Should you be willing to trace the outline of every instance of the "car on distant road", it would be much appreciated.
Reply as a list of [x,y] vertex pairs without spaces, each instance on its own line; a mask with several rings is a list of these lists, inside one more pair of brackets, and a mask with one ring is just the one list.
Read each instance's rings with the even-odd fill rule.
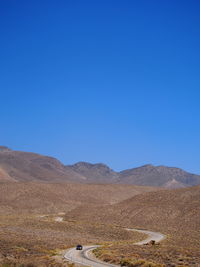
[[77,245],[76,248],[76,250],[82,250],[83,249],[82,245]]

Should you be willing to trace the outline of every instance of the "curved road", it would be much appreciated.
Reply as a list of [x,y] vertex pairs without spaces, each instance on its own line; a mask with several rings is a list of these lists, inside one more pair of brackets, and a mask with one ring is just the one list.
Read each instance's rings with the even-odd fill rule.
[[[112,267],[118,267],[118,265],[115,265],[103,262],[94,257],[93,253],[92,255],[92,250],[100,246],[96,245],[92,245],[94,246],[84,246],[82,251],[78,250],[75,249],[77,248],[72,248],[66,251],[64,255],[64,258],[75,263],[86,266],[99,267],[109,266]],[[159,242],[166,238],[165,235],[161,234],[161,233],[144,230],[132,229],[128,229],[128,228],[125,230],[130,231],[134,231],[145,234],[149,237],[144,240],[133,244],[138,245],[143,245],[147,243],[152,240],[154,240],[157,242]]]

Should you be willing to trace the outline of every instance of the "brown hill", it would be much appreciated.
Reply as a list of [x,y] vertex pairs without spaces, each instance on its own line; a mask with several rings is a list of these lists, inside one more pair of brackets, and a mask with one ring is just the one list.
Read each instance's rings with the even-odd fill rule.
[[92,164],[84,162],[80,162],[75,164],[68,167],[74,171],[86,177],[85,182],[97,183],[110,183],[131,184],[149,186],[157,186],[171,188],[179,188],[196,185],[200,184],[200,176],[186,172],[181,169],[172,167],[160,166],[146,165],[136,168],[125,170],[120,172],[116,172],[111,169],[107,166],[103,164]]
[[[109,255],[111,255],[110,260],[112,263],[119,264],[122,258],[130,262],[134,263],[133,266],[139,266],[141,262],[145,262],[144,266],[185,266],[196,267],[200,266],[200,186],[196,186],[177,190],[169,190],[153,192],[141,194],[106,208],[106,210],[100,208],[96,212],[94,208],[89,211],[83,209],[77,213],[75,217],[79,220],[85,221],[90,217],[94,221],[103,223],[106,225],[115,224],[130,228],[135,228],[151,230],[162,233],[166,235],[166,239],[159,244],[153,245],[136,246],[130,243],[119,243],[101,248],[97,255],[100,255],[101,259],[107,260]],[[75,210],[67,215],[75,214]],[[80,218],[80,212],[82,215]]]
[[72,210],[77,207],[84,205],[107,205],[121,201],[143,192],[149,192],[157,189],[150,187],[134,186],[124,185],[101,185],[58,183],[44,183],[28,182],[9,183],[5,182],[0,184],[0,214],[21,213],[28,213],[43,214],[64,212]]
[[68,166],[70,168],[81,175],[82,175],[87,178],[87,182],[111,183],[115,183],[117,182],[119,177],[118,173],[109,168],[107,165],[99,163],[97,164],[93,164],[85,162],[79,162],[75,164],[74,165]]
[[55,158],[28,152],[14,151],[6,147],[0,146],[0,181],[31,181],[54,182],[69,182],[88,183],[103,184],[107,183],[114,184],[131,184],[149,186],[157,186],[171,188],[176,188],[196,185],[200,184],[200,176],[186,172],[180,169],[171,167],[147,165],[140,167],[122,171],[117,173],[104,164],[99,163],[97,164],[93,164],[84,162],[80,162],[73,165],[66,166],[56,159]]
[[122,183],[129,184],[145,185],[158,186],[177,187],[192,186],[200,184],[200,176],[186,172],[179,168],[162,166],[144,165],[144,166],[127,170],[120,172],[120,176],[119,174],[121,184]]
[[105,206],[112,203],[116,203],[134,195],[147,191],[155,190],[154,188],[150,188],[138,186],[122,185],[95,185],[87,184],[51,183],[21,182],[15,183],[1,182],[0,188],[0,266],[65,266],[65,264],[55,264],[48,262],[53,260],[52,256],[56,254],[61,250],[73,247],[79,243],[84,244],[94,244],[102,242],[125,240],[138,240],[140,235],[130,233],[123,229],[97,224],[91,222],[87,224],[75,221],[71,219],[67,222],[60,222],[56,220],[57,216],[63,216],[62,212],[69,212],[75,208],[83,205],[87,206],[91,205],[97,208],[101,205]]
[[0,182],[7,182],[12,181],[12,182],[16,181],[14,178],[10,177],[6,171],[4,169],[0,168]]
[[105,208],[99,208],[98,210],[94,207],[89,208],[85,206],[75,209],[66,215],[67,220],[69,217],[78,220],[87,221],[92,219],[94,221],[109,224],[117,224],[125,227],[146,229],[160,231],[168,236],[168,242],[174,243],[185,246],[189,245],[197,247],[200,245],[200,231],[199,233],[200,225],[200,186],[192,187],[174,190],[162,190],[154,192],[150,192],[141,194],[116,204],[108,206]]
[[11,150],[6,147],[0,147],[0,168],[7,178],[7,180],[26,181],[45,181],[49,182],[66,181],[81,181],[86,179],[78,173],[74,172],[71,168],[64,166],[61,162],[54,158],[40,155],[35,153],[16,151]]

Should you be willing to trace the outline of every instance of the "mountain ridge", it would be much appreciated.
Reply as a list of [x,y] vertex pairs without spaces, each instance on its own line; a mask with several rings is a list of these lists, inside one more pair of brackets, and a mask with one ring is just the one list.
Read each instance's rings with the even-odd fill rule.
[[198,185],[200,184],[200,175],[190,173],[176,167],[169,167],[161,165],[155,166],[151,164],[147,164],[139,167],[132,168],[118,172],[115,171],[105,164],[101,163],[91,163],[82,161],[71,165],[65,165],[54,157],[40,155],[40,154],[29,152],[16,151],[4,146],[0,146],[0,182],[26,182],[30,181],[47,182],[93,183],[100,184],[128,184],[146,186],[151,186],[171,188],[179,188]]

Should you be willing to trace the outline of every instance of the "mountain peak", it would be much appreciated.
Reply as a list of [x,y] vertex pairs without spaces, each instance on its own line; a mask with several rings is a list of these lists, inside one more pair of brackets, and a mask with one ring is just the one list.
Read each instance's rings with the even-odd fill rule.
[[35,153],[18,151],[14,151],[5,146],[0,146],[0,176],[5,179],[15,181],[31,181],[72,182],[77,182],[105,184],[111,183],[116,184],[130,184],[148,186],[157,186],[171,188],[176,188],[188,186],[194,186],[200,184],[200,175],[191,174],[179,168],[163,166],[164,165],[156,166],[148,164],[119,172],[116,172],[104,163],[90,163],[81,161],[73,165],[63,165],[61,162],[54,158],[47,156],[40,155]]
[[116,181],[117,177],[118,179],[118,174],[106,165],[102,163],[96,163],[94,164],[86,162],[79,162],[75,164],[67,167],[69,167],[80,174],[84,175],[87,179],[87,180],[91,182],[98,181],[108,183],[106,182]]
[[146,164],[140,167],[141,169],[141,167],[146,168],[150,168],[154,167],[152,168],[156,167],[152,164]]
[[92,163],[81,161],[74,164],[75,165],[70,165],[71,167],[76,168],[90,168],[88,169],[93,168],[101,168],[110,169],[106,164],[100,163]]

